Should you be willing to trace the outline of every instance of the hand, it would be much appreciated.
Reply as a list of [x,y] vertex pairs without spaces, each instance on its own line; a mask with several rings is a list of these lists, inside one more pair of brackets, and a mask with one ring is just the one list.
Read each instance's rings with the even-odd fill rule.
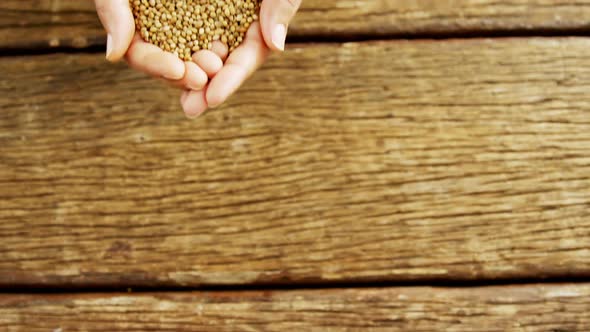
[[134,20],[127,0],[95,0],[97,12],[108,34],[107,43],[107,59],[112,62],[125,58],[131,67],[166,80],[170,83],[185,90],[181,97],[181,103],[186,115],[190,117],[197,117],[210,107],[217,107],[227,100],[242,84],[266,59],[271,50],[283,51],[289,23],[300,6],[301,0],[264,0],[261,5],[260,22],[252,24],[243,43],[228,56],[228,47],[218,42],[214,43],[212,51],[204,50],[196,52],[193,56],[193,61],[184,62],[176,56],[142,40],[135,32]]
[[127,0],[95,0],[96,8],[100,19],[108,34],[107,41],[107,59],[112,62],[120,60],[125,57],[130,66],[153,76],[163,78],[171,83],[182,86],[188,89],[201,89],[206,86],[208,79],[206,74],[195,63],[182,61],[177,57],[151,44],[144,42],[135,31],[134,19]]

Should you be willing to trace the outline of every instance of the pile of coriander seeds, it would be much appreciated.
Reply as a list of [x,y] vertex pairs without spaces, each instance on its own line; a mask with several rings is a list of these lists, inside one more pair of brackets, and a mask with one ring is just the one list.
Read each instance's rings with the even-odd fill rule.
[[173,53],[185,61],[190,61],[193,53],[205,49],[211,49],[213,41],[220,41],[229,46],[230,53],[241,44],[249,27],[258,17],[261,0],[130,0],[137,30],[145,41],[155,45],[166,51]]

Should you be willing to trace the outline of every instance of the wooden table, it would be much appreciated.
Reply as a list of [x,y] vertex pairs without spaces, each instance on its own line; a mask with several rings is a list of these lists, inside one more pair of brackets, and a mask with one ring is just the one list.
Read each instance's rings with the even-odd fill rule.
[[121,65],[108,65],[103,58],[104,35],[89,0],[2,0],[0,8],[0,331],[17,331],[481,331],[590,332],[590,39],[584,36],[590,23],[590,0],[437,0],[399,1],[306,0],[295,24],[287,54],[274,56],[228,103],[193,122],[183,118],[175,91]]

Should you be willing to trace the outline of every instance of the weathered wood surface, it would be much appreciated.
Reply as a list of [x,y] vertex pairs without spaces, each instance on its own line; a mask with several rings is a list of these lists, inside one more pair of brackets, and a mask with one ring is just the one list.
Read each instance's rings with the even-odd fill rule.
[[[525,30],[579,30],[587,27],[590,14],[590,0],[504,0],[500,1],[484,0],[428,0],[406,1],[371,0],[358,1],[354,0],[304,0],[302,8],[291,30],[291,36],[297,37],[314,36],[319,37],[384,36],[416,34],[443,34],[478,33],[494,31]],[[91,45],[102,45],[104,41],[104,34],[94,11],[93,1],[87,0],[2,0],[0,4],[0,48],[85,47]]]
[[0,59],[0,243],[0,285],[179,285],[398,280],[517,278],[590,276],[590,38],[519,39],[357,43],[299,46],[268,64],[226,106],[195,121],[184,120],[178,105],[176,92],[121,66],[108,66],[101,55],[56,55]]
[[262,291],[207,293],[177,293],[132,295],[124,294],[50,295],[0,295],[0,328],[6,332],[89,331],[333,331],[412,331],[416,332],[465,331],[505,332],[510,331],[545,332],[551,331],[586,332],[590,324],[590,285],[544,285],[456,289],[450,288],[399,288],[295,291]]

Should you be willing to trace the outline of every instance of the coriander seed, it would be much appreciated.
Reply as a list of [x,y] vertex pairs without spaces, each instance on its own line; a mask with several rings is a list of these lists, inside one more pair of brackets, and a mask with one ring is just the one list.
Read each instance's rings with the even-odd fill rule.
[[250,25],[258,19],[261,0],[129,0],[134,17],[137,30],[142,39],[176,55],[183,60],[190,61],[193,53],[203,49],[211,49],[213,41],[220,41],[227,45],[230,52],[241,44]]

